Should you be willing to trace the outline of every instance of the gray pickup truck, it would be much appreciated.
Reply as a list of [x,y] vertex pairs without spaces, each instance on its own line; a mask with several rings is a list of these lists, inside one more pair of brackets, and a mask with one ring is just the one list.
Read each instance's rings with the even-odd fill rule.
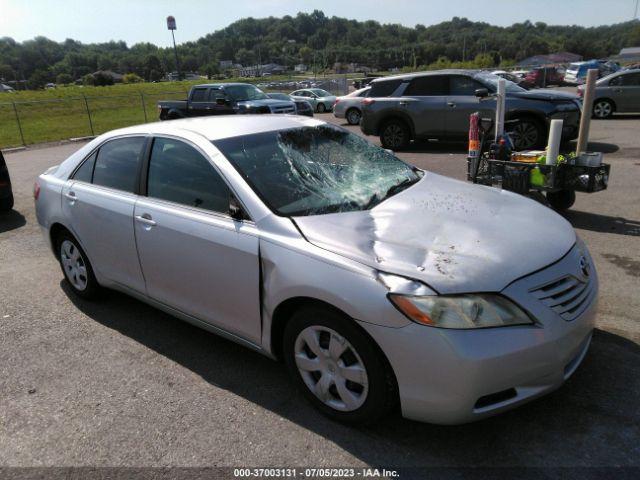
[[219,84],[208,84],[192,86],[187,100],[177,101],[158,101],[159,120],[166,120],[197,116],[254,113],[283,113],[296,114],[296,104],[292,101],[272,99],[254,85],[241,83],[223,83]]
[[[484,117],[494,118],[497,100],[491,94],[496,92],[499,77],[488,72],[468,70],[443,70],[424,73],[410,74],[377,79],[371,83],[371,90],[362,103],[361,131],[368,135],[379,135],[382,145],[386,148],[397,150],[406,147],[411,140],[460,140],[468,138],[469,115],[477,111]],[[541,147],[545,144],[551,119],[563,119],[563,141],[577,138],[581,112],[581,102],[577,96],[569,93],[550,90],[538,91],[528,91],[507,80],[506,95],[505,130],[510,136],[517,150],[522,150]]]

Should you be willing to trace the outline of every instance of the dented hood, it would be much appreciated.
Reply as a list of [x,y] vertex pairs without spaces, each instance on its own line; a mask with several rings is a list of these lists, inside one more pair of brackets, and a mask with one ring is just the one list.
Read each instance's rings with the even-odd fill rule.
[[470,184],[427,172],[422,180],[410,188],[392,197],[370,210],[301,217],[294,218],[305,237],[314,245],[380,270],[421,280],[440,293],[499,292],[515,279],[540,269],[560,259],[576,242],[575,232],[569,223],[559,215],[537,202],[513,193],[492,188]]

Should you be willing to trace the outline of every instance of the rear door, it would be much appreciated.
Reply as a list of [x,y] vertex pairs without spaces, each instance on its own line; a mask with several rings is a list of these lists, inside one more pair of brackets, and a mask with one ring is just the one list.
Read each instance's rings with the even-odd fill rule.
[[96,271],[108,280],[144,293],[144,281],[137,256],[133,226],[133,215],[137,194],[140,163],[146,140],[145,136],[129,136],[109,140],[92,153],[76,170],[63,189],[63,209],[68,225],[84,249]]
[[496,102],[495,98],[487,98],[481,99],[474,94],[477,89],[488,88],[471,77],[462,75],[451,75],[449,78],[449,94],[446,99],[447,112],[446,123],[448,136],[454,138],[464,137],[468,135],[469,127],[469,116],[475,112],[479,112],[481,117],[489,117],[493,118],[496,106]]
[[148,296],[185,313],[256,343],[260,342],[261,331],[259,291],[259,264],[257,227],[250,221],[238,221],[229,216],[230,189],[220,174],[203,153],[194,146],[178,139],[166,137],[155,137],[151,151],[146,182],[146,195],[141,195],[135,207],[135,232],[139,257],[145,279]]
[[410,116],[413,122],[417,138],[439,138],[445,135],[447,128],[446,102],[448,93],[448,75],[426,75],[412,79],[406,87],[397,105],[399,111],[403,111]]
[[209,99],[209,88],[205,87],[193,87],[188,103],[188,108],[190,116],[203,116],[212,114],[212,105]]
[[611,79],[609,86],[610,94],[616,105],[617,112],[636,112],[640,111],[640,72],[633,72],[620,75]]

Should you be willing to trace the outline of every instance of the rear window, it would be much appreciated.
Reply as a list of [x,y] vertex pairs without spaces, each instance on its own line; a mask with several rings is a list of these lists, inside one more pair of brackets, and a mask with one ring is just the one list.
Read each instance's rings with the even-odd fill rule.
[[391,95],[400,85],[402,81],[401,79],[392,80],[373,82],[371,85],[371,90],[368,97],[387,97]]
[[134,193],[136,185],[138,168],[142,149],[145,142],[145,137],[129,137],[109,141],[100,148],[95,164],[93,175],[93,183],[99,185],[124,191]]

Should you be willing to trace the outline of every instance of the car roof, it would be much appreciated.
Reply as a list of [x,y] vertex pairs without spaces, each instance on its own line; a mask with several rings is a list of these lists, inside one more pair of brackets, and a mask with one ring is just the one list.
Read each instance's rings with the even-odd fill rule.
[[211,88],[213,87],[218,88],[228,86],[244,86],[248,85],[255,86],[255,85],[248,83],[236,82],[232,82],[234,83],[215,83],[201,84],[195,85],[191,88]]
[[309,126],[313,127],[327,123],[314,118],[280,114],[240,114],[238,115],[225,115],[189,118],[159,122],[144,124],[111,131],[108,135],[112,136],[134,134],[169,134],[178,135],[182,132],[192,132],[200,135],[211,141],[245,135]]
[[408,81],[418,77],[433,75],[452,74],[463,75],[468,76],[472,76],[482,71],[475,69],[474,70],[464,69],[444,69],[442,70],[434,70],[430,71],[418,72],[406,74],[395,75],[383,77],[372,80],[371,84],[377,83],[383,81],[395,80],[399,80]]

